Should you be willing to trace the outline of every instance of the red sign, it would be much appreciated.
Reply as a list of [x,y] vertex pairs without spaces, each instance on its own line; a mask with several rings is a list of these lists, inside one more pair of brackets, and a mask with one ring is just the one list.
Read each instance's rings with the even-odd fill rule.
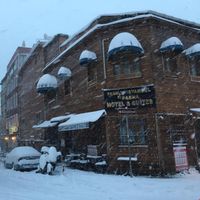
[[175,147],[173,148],[175,160],[176,170],[178,172],[185,170],[188,170],[188,161],[187,156],[186,147]]

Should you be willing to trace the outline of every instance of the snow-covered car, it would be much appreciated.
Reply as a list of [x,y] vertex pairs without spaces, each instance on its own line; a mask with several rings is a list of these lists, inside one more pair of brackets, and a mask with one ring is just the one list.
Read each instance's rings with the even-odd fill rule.
[[39,162],[40,155],[41,155],[39,151],[30,146],[19,146],[21,147],[16,147],[9,153],[6,156],[4,164],[6,168],[11,169],[13,168],[15,170],[30,170],[37,169]]

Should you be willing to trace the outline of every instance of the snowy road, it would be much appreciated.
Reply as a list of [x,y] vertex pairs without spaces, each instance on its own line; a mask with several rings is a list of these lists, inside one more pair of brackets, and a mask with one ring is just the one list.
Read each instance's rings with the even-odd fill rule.
[[64,173],[59,173],[54,176],[43,175],[32,172],[18,172],[6,169],[1,164],[0,169],[0,200],[138,200],[200,200],[200,174],[194,171],[190,174],[184,175],[174,178],[164,178],[166,179],[156,178],[134,177],[133,178],[121,176],[107,175],[96,174],[92,172],[85,172],[77,170],[66,169]]

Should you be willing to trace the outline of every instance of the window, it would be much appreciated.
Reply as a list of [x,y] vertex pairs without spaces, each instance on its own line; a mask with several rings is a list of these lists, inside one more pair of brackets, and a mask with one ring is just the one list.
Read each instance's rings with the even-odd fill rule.
[[127,75],[132,75],[136,77],[140,77],[141,75],[140,64],[140,60],[141,59],[137,58],[133,60],[128,60],[118,62],[120,63],[115,63],[113,66],[113,72],[114,76]]
[[170,116],[169,124],[169,128],[171,140],[174,143],[185,143],[187,142],[186,135],[187,135],[186,126],[187,120],[185,115],[181,115],[179,116]]
[[96,66],[93,64],[89,64],[87,68],[88,70],[88,82],[92,82],[96,81]]
[[64,93],[65,95],[69,95],[71,92],[71,83],[70,79],[66,80],[65,79],[64,86]]
[[171,57],[173,58],[168,57],[170,58],[165,58],[164,61],[164,65],[165,71],[171,73],[176,74],[178,72],[177,67],[177,62],[176,58]]
[[190,72],[191,76],[200,76],[200,57],[193,57],[189,60],[190,66]]
[[146,144],[146,137],[147,133],[146,124],[144,119],[136,119],[133,117],[128,117],[128,118],[124,116],[121,121],[120,124],[120,144],[123,145],[128,145],[128,141],[127,130],[128,127],[129,140],[129,144]]
[[186,141],[186,136],[184,126],[184,124],[172,124],[170,128],[170,131],[173,143],[186,143],[187,139]]

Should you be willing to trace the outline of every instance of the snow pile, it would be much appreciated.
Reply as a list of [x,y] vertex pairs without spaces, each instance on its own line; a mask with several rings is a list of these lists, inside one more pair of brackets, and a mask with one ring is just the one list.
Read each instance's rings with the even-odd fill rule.
[[41,151],[41,153],[48,153],[49,149],[50,148],[46,146],[42,146]]
[[200,197],[199,182],[200,184],[200,174],[195,171],[190,171],[190,174],[181,175],[170,178],[158,178],[136,177],[131,178],[127,176],[106,175],[98,174],[65,168],[65,172],[61,172],[61,168],[57,168],[57,175],[53,176],[48,176],[41,174],[37,174],[34,172],[18,172],[11,170],[7,170],[0,166],[0,200],[45,200],[43,199],[53,200],[59,199],[60,200],[66,199],[73,200],[129,200],[133,199],[150,200],[159,200],[157,199],[166,200],[198,200]]
[[195,44],[189,48],[184,51],[185,53],[185,55],[189,56],[193,56],[198,54],[199,56],[200,52],[200,43],[197,43]]
[[75,114],[71,114],[67,115],[59,116],[53,118],[49,121],[51,121],[51,123],[56,122],[60,122],[68,120],[70,117],[74,115]]
[[56,162],[57,160],[58,153],[55,147],[51,146],[53,147],[50,147],[48,153],[49,153],[48,157],[48,161],[51,162]]
[[67,79],[71,77],[72,74],[70,69],[62,66],[62,68],[61,66],[58,72],[58,74],[59,78],[63,79]]
[[48,74],[44,74],[39,80],[37,84],[37,89],[48,88],[57,88],[58,86],[56,77],[55,77],[52,75]]
[[163,42],[162,43],[160,47],[160,51],[163,52],[163,51],[172,50],[172,51],[175,50],[181,50],[179,51],[183,50],[183,45],[179,38],[175,37],[171,37],[169,38]]
[[122,32],[122,33],[117,34],[111,41],[109,45],[108,54],[110,54],[110,55],[116,51],[126,50],[124,49],[126,48],[132,48],[135,52],[140,54],[143,53],[144,53],[144,51],[140,43],[134,35],[130,33],[126,32]]
[[36,168],[39,162],[39,158],[36,159],[28,159],[30,160],[25,159],[21,159],[18,163],[20,165],[36,165]]
[[37,150],[30,146],[20,146],[22,147],[17,147],[12,150],[9,154],[6,155],[9,156],[7,155],[11,156],[15,156],[19,157],[30,156],[40,156],[40,154]]
[[200,113],[200,108],[191,108],[190,110],[191,112],[195,112]]
[[47,120],[37,125],[32,126],[32,128],[45,128],[52,127],[57,125],[57,122],[54,122],[54,123],[50,121],[47,121]]
[[[33,159],[38,157],[38,158],[40,157],[40,153],[37,150],[30,146],[23,146],[19,147],[15,147],[11,152],[7,154],[5,159],[6,163],[8,163],[13,164],[11,163],[17,164],[20,158],[24,158],[26,159],[25,157],[33,157]],[[35,163],[34,160],[30,161],[30,158],[29,158],[27,162],[31,164],[32,162]],[[35,159],[36,163],[38,163],[38,159]],[[22,164],[25,161],[21,161]]]
[[94,52],[86,50],[84,50],[81,54],[79,60],[81,65],[86,64],[92,61],[95,61],[97,58],[96,54]]

